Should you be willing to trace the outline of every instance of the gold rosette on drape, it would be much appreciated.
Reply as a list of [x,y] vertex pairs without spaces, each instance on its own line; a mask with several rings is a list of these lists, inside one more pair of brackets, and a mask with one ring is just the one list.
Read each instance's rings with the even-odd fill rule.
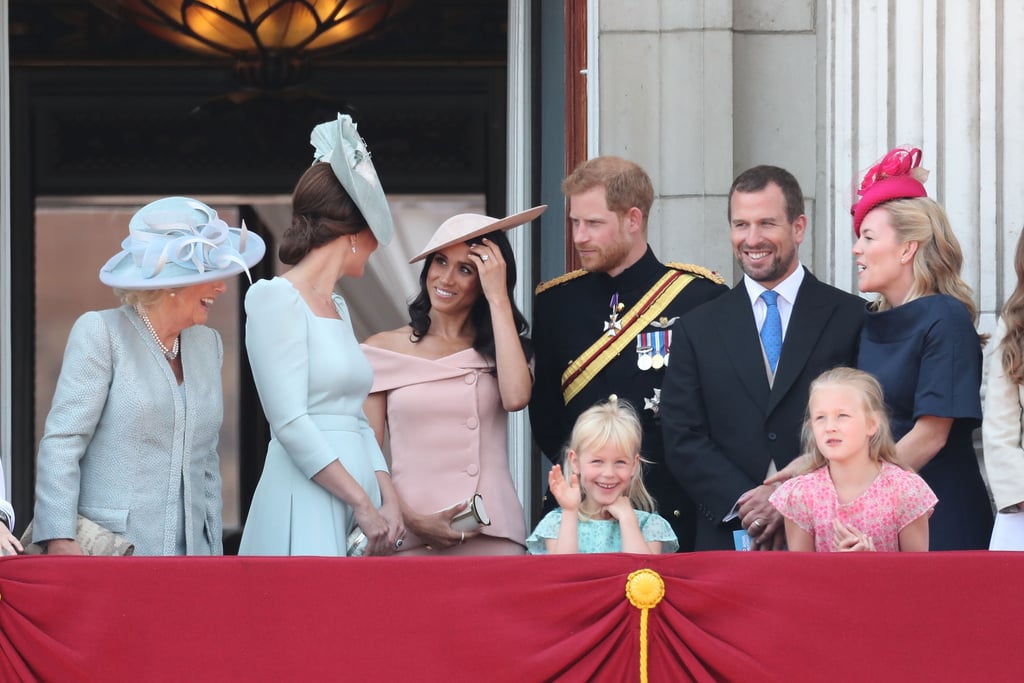
[[626,596],[632,605],[641,610],[640,633],[640,683],[647,683],[648,643],[647,630],[649,610],[655,607],[663,598],[665,594],[665,585],[663,580],[657,572],[646,568],[630,573],[626,583]]

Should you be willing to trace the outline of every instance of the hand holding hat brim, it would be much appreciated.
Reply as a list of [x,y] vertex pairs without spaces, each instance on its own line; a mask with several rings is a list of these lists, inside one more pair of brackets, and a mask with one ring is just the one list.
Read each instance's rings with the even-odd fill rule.
[[459,214],[444,221],[431,237],[423,251],[410,259],[409,263],[415,263],[436,252],[458,243],[463,243],[492,232],[500,230],[507,230],[533,221],[546,210],[547,205],[541,205],[504,218],[498,219],[478,214]]

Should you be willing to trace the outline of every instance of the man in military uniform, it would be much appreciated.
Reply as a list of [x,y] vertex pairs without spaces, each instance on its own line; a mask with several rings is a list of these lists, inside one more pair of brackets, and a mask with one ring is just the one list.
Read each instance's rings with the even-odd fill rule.
[[[660,386],[671,357],[672,335],[680,315],[728,290],[721,278],[702,267],[660,263],[647,243],[647,223],[654,195],[651,179],[639,165],[624,159],[607,156],[584,161],[562,182],[562,190],[569,200],[573,242],[583,268],[538,285],[534,304],[535,382],[530,407],[531,427],[541,449],[552,462],[559,462],[575,421],[583,411],[612,394],[630,402],[640,412],[643,428],[644,480],[662,516],[670,521],[680,541],[680,550],[692,550],[695,531],[695,507],[665,466],[659,417]],[[552,496],[546,496],[545,510],[556,506]]]

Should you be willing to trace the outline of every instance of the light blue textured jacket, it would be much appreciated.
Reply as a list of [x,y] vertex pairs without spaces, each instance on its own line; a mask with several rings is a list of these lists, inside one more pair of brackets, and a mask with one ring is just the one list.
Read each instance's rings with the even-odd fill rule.
[[217,447],[223,412],[221,370],[224,348],[217,332],[203,325],[183,329],[180,343],[185,392],[184,396],[167,361],[133,307],[85,313],[77,320],[70,333],[55,394],[38,452],[34,536],[36,541],[74,537],[76,511],[133,541],[136,555],[222,555],[222,493]]

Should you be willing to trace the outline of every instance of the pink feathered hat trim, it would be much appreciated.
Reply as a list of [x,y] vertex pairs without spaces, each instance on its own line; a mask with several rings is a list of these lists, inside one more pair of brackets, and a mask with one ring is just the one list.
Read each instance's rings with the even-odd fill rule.
[[914,170],[920,167],[922,153],[919,148],[899,147],[888,152],[883,159],[868,170],[863,179],[857,192],[860,198],[851,210],[854,221],[854,232],[859,237],[861,224],[865,216],[875,207],[885,202],[897,199],[927,197],[927,192],[923,184],[915,175]]

